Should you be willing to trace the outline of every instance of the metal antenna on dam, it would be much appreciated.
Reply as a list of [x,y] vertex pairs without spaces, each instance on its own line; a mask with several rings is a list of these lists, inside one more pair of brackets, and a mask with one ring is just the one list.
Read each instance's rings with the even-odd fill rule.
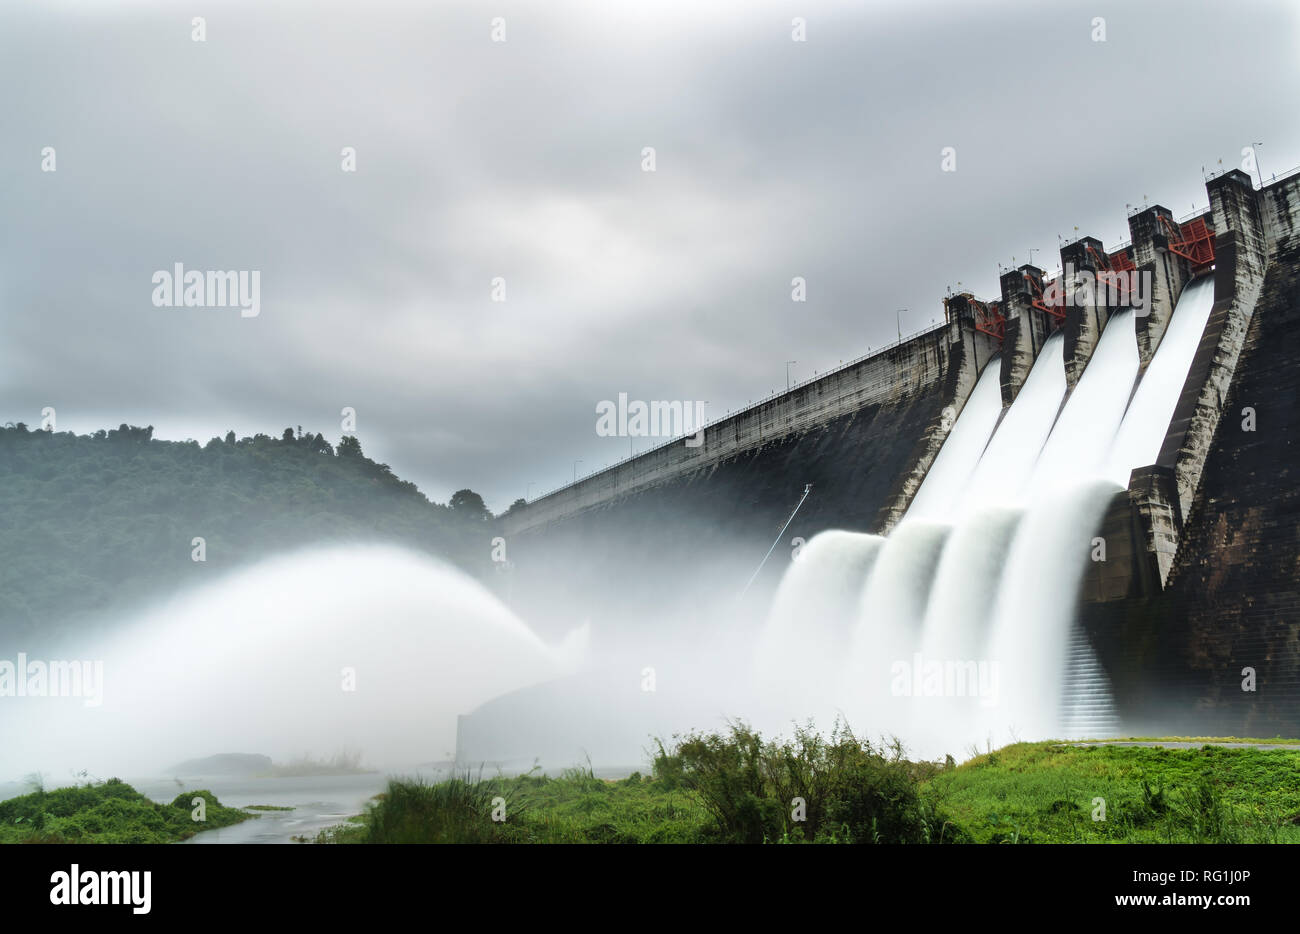
[[780,531],[766,554],[736,599],[744,596],[760,572],[799,510],[811,491],[812,483],[807,483],[801,498],[785,524]]

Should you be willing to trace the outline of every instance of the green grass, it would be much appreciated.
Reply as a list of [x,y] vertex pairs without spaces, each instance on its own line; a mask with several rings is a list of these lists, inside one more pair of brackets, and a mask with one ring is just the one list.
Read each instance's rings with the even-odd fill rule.
[[[1122,746],[1079,747],[1057,743],[1019,743],[982,755],[960,766],[906,762],[887,750],[833,743],[810,747],[809,734],[796,734],[796,743],[765,744],[745,731],[689,738],[658,756],[654,775],[608,781],[574,769],[555,779],[537,775],[483,779],[465,775],[440,783],[395,778],[362,816],[317,835],[316,842],[637,843],[796,842],[806,839],[824,842],[1109,843],[1300,843],[1300,750],[1230,749],[1209,745],[1189,750]],[[800,777],[811,808],[824,805],[819,829],[810,832],[785,820],[791,775]],[[505,799],[505,821],[491,820],[494,799]],[[753,817],[748,828],[736,815]]]
[[[35,792],[0,802],[0,843],[170,843],[185,839],[200,831],[235,824],[254,816],[241,810],[223,806],[209,790],[184,791],[168,804],[157,804],[116,778],[104,782]],[[205,822],[192,820],[193,800],[202,797],[206,805]]]
[[291,837],[292,842],[301,843],[333,844],[365,842],[366,830],[364,815],[355,815],[348,818],[345,824],[332,826],[319,831],[315,837],[311,838],[301,835]]
[[392,779],[354,826],[333,828],[317,836],[317,842],[418,843],[640,843],[953,842],[961,832],[919,793],[919,779],[938,767],[905,761],[898,746],[882,748],[861,742],[839,725],[829,738],[798,728],[792,741],[767,741],[739,722],[723,733],[679,735],[669,748],[660,743],[651,777],[635,774],[619,781],[598,779],[588,770],[571,769],[557,778],[535,775],[485,779],[466,774],[433,784],[419,779]]
[[[1023,743],[1005,747],[934,775],[924,786],[975,842],[1134,843],[1255,842],[1300,842],[1300,750],[1228,749],[1209,745],[1189,750],[1123,746],[1078,747],[1051,743]],[[1105,799],[1105,820],[1093,820],[1095,801]]]
[[1279,737],[1262,738],[1220,737],[1186,736],[1164,736],[1162,737],[1132,737],[1101,739],[1092,739],[1080,740],[1071,742],[1085,742],[1114,744],[1128,742],[1192,742],[1200,744],[1243,743],[1252,744],[1281,745],[1294,745],[1300,747],[1300,739]]
[[[695,795],[639,775],[611,782],[574,768],[559,777],[529,775],[506,778],[484,778],[465,775],[432,784],[421,779],[392,779],[366,810],[347,824],[325,829],[316,836],[315,843],[675,843],[702,842],[710,825],[710,814]],[[493,811],[504,820],[493,820]]]
[[[793,741],[765,741],[740,724],[725,733],[682,737],[657,755],[653,775],[605,781],[577,768],[556,777],[533,775],[489,778],[465,774],[440,782],[393,778],[362,814],[316,835],[317,843],[595,843],[848,842],[1099,843],[1300,843],[1300,749],[1230,749],[1210,744],[1188,749],[1020,742],[957,765],[906,761],[895,747],[872,747],[843,732],[826,739],[798,730]],[[252,810],[291,810],[280,806],[224,807],[206,790],[182,792],[169,804],[156,804],[117,779],[34,793],[0,802],[0,842],[167,843],[250,818]],[[789,803],[794,795],[807,799],[807,822],[792,823]],[[191,820],[192,800],[200,795],[206,802],[206,823]]]
[[[696,793],[638,773],[621,780],[604,780],[576,768],[557,778],[541,776],[522,776],[509,780],[514,810],[507,810],[507,833],[513,842],[546,843],[692,843],[705,841],[713,824],[709,811]],[[509,827],[512,813],[520,817]]]

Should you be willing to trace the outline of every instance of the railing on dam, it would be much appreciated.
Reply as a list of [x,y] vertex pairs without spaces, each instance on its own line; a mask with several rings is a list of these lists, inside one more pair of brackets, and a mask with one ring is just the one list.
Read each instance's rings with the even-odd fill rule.
[[1212,208],[1208,205],[1203,208],[1196,208],[1191,212],[1176,219],[1176,223],[1180,225],[1184,224],[1198,217],[1204,217],[1212,214]]
[[1300,166],[1299,166],[1280,174],[1275,174],[1269,177],[1264,183],[1265,188],[1271,186],[1277,182],[1283,181],[1292,177],[1300,173]]
[[[793,393],[887,353],[918,339],[928,336],[947,327],[947,321],[927,326],[886,345],[872,350],[842,364],[793,384],[786,390],[773,392],[743,407],[716,417],[700,426],[699,430],[705,431],[759,409],[776,399]],[[626,456],[604,467],[578,477],[574,480],[551,489],[526,502],[531,505],[619,469],[630,462],[647,457],[672,445],[682,443],[686,435],[677,435],[636,454]]]

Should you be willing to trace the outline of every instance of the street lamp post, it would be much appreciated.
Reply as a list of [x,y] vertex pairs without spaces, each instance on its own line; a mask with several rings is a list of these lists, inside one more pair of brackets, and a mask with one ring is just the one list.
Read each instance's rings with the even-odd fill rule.
[[901,341],[901,314],[909,310],[906,308],[896,310],[896,316],[897,336],[899,341]]
[[581,459],[574,461],[573,478],[573,482],[576,483],[576,473],[577,467],[582,461]]
[[797,364],[798,361],[792,360],[786,362],[787,392],[790,388],[790,384],[789,367],[793,364]]

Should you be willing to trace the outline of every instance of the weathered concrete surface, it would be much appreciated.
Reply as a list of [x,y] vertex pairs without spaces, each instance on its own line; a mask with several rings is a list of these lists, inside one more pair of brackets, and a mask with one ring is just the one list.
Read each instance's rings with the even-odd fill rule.
[[1151,305],[1149,314],[1136,318],[1135,323],[1140,361],[1140,372],[1144,372],[1158,348],[1183,288],[1192,276],[1187,261],[1168,251],[1169,225],[1177,225],[1170,210],[1157,204],[1129,216],[1129,224],[1134,260],[1139,275],[1148,278],[1151,284]]
[[[1157,459],[1159,471],[1135,470],[1130,482],[1128,504],[1132,516],[1111,510],[1102,534],[1110,544],[1131,536],[1120,548],[1125,554],[1132,552],[1134,560],[1110,567],[1090,569],[1084,592],[1093,601],[1103,592],[1112,600],[1124,589],[1131,595],[1150,595],[1151,570],[1160,586],[1169,579],[1183,521],[1200,480],[1210,443],[1223,415],[1223,401],[1233,377],[1269,262],[1265,221],[1259,208],[1259,198],[1244,173],[1230,172],[1207,183],[1216,234],[1215,301]],[[1193,276],[1189,261],[1168,251],[1167,228],[1160,220],[1168,211],[1158,205],[1130,217],[1135,254],[1153,278],[1152,313],[1145,319],[1137,319],[1139,348],[1145,370],[1167,327],[1177,298]]]
[[[1300,314],[1300,177],[1287,178],[1256,193],[1244,173],[1230,172],[1207,183],[1216,238],[1215,302],[1156,465],[1134,471],[1127,491],[1115,499],[1103,525],[1111,560],[1089,569],[1082,592],[1082,623],[1112,681],[1118,706],[1127,724],[1144,723],[1160,731],[1254,735],[1300,733],[1300,624],[1296,619],[1300,548],[1295,517],[1300,501],[1293,478]],[[1136,215],[1132,223],[1136,251],[1159,269],[1162,249],[1150,218]],[[1187,263],[1164,250],[1172,271],[1162,279],[1171,295],[1186,284]],[[1255,432],[1242,431],[1242,408],[1267,406],[1269,420]],[[1242,691],[1243,668],[1254,668],[1259,691]]]
[[1132,470],[1128,492],[1137,523],[1138,537],[1137,557],[1142,563],[1139,569],[1143,592],[1154,594],[1161,588],[1168,577],[1176,555],[1182,531],[1184,517],[1177,493],[1176,476],[1171,468],[1157,465]]
[[[978,359],[982,365],[996,350],[987,340],[967,325],[952,322],[806,383],[706,428],[702,444],[692,447],[682,440],[653,449],[511,511],[502,522],[507,539],[532,529],[623,498],[638,491],[706,470],[734,457],[797,434],[817,430],[844,415],[868,406],[901,402],[945,380],[951,369],[953,348],[967,348],[954,359],[969,366]],[[960,408],[963,396],[953,401]]]
[[[1160,640],[1177,651],[1174,686],[1181,686],[1178,671],[1197,692],[1198,722],[1229,724],[1237,735],[1295,735],[1300,726],[1300,491],[1297,463],[1300,412],[1300,245],[1284,246],[1270,272],[1244,342],[1238,376],[1226,397],[1224,417],[1209,449],[1202,481],[1192,501],[1172,576]],[[1256,670],[1257,691],[1242,691],[1243,668]],[[1244,431],[1242,409],[1254,408],[1258,422],[1254,431]]]
[[590,618],[594,622],[617,620],[623,630],[642,621],[660,632],[677,624],[689,627],[720,600],[733,600],[762,560],[809,482],[814,488],[746,598],[746,611],[761,616],[797,542],[831,528],[878,533],[889,527],[909,502],[975,383],[978,363],[987,364],[991,349],[985,338],[962,323],[926,381],[900,382],[895,389],[829,419],[766,437],[762,444],[732,449],[726,456],[699,459],[699,464],[544,522],[504,528],[511,568],[501,589],[533,625],[554,636]]
[[1100,536],[1106,543],[1106,560],[1092,562],[1085,573],[1079,598],[1086,604],[1103,604],[1135,598],[1148,599],[1160,593],[1167,567],[1173,563],[1183,519],[1177,509],[1172,470],[1153,465],[1132,470],[1129,488],[1115,495],[1103,520]]
[[1041,289],[1044,275],[1043,269],[1027,264],[1003,273],[1000,278],[1001,308],[1006,320],[1001,362],[1001,386],[1004,407],[1013,402],[1050,333],[1050,324],[1045,313],[1033,308],[1031,304],[1033,294],[1027,277],[1031,277]]
[[[1072,391],[1091,357],[1112,310],[1104,304],[1104,297],[1098,289],[1089,300],[1081,293],[1066,310],[1066,318],[1062,324],[1067,392]],[[1102,243],[1094,238],[1085,237],[1062,247],[1060,252],[1063,274],[1066,269],[1072,268],[1077,271],[1097,272],[1097,264],[1087,247],[1105,255]]]
[[1236,170],[1207,182],[1214,217],[1215,241],[1215,303],[1157,462],[1174,468],[1181,514],[1187,515],[1193,499],[1258,298],[1268,261],[1267,243],[1255,193],[1248,176]]
[[970,395],[981,371],[998,349],[989,337],[973,328],[973,311],[965,302],[951,305],[948,310],[952,325],[950,333],[956,335],[956,342],[949,347],[948,366],[943,391],[946,403],[937,416],[930,419],[913,455],[911,469],[905,474],[890,501],[886,503],[872,531],[885,535],[900,521],[938,454],[942,445]]
[[[1222,418],[1205,449],[1204,468],[1185,517],[1165,591],[1139,578],[1140,561],[1131,567],[1131,588],[1124,598],[1084,604],[1083,621],[1114,684],[1117,703],[1129,727],[1156,726],[1159,731],[1219,735],[1297,735],[1300,731],[1300,491],[1296,470],[1300,415],[1300,237],[1282,236],[1242,341],[1234,378],[1221,406]],[[1166,501],[1172,521],[1177,498],[1167,487],[1146,502]],[[1256,410],[1257,430],[1243,431],[1244,408]],[[1254,669],[1257,691],[1242,691],[1245,668]],[[1133,484],[1128,492],[1134,496],[1143,484]]]
[[1300,242],[1300,179],[1293,175],[1268,184],[1260,194],[1261,210],[1268,249],[1271,255],[1288,250]]

